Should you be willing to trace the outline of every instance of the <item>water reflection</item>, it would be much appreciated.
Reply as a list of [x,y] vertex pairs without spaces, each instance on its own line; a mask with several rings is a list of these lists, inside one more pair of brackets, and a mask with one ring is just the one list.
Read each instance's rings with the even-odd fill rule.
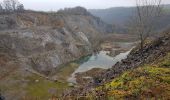
[[90,70],[94,68],[99,68],[106,69],[110,68],[115,64],[123,59],[125,59],[130,52],[131,51],[124,52],[126,53],[121,53],[118,55],[114,57],[113,57],[106,55],[110,52],[108,51],[100,51],[98,54],[97,52],[92,55],[88,60],[80,65],[78,69],[76,69],[76,70],[71,76],[68,80],[69,82],[76,83],[75,75],[76,73],[85,72]]

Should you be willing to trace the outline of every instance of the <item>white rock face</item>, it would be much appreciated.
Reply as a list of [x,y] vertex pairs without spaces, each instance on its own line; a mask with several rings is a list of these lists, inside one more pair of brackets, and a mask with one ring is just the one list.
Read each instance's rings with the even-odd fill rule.
[[52,40],[51,36],[47,33],[44,34],[39,37],[42,39],[42,44],[44,47],[46,43],[51,42],[52,42]]
[[51,57],[50,58],[52,65],[52,67],[56,68],[57,66],[61,64],[61,63],[60,59],[58,55],[55,55]]
[[86,35],[82,32],[78,32],[77,35],[78,36],[85,41],[85,42],[90,43]]
[[[26,63],[29,62],[29,65],[41,72],[48,71],[52,71],[54,67],[55,68],[64,63],[66,63],[80,57],[81,56],[89,52],[90,46],[88,48],[88,46],[90,43],[86,35],[82,32],[78,32],[76,36],[72,33],[67,30],[66,28],[62,28],[61,30],[42,30],[34,30],[34,32],[32,31],[22,31],[8,34],[6,38],[5,36],[5,39],[10,40],[8,44],[11,45],[11,48],[16,51],[17,56],[24,59],[21,60],[21,61]],[[83,44],[84,45],[79,45],[79,44]]]
[[[88,54],[92,52],[92,46],[96,40],[96,36],[100,36],[98,35],[101,34],[101,30],[98,30],[96,27],[106,26],[101,23],[97,23],[101,21],[97,18],[93,16],[92,16],[87,12],[81,13],[86,10],[84,9],[80,10],[80,8],[75,8],[74,10],[69,10],[72,12],[72,11],[75,13],[73,13],[66,12],[70,14],[63,13],[65,14],[56,14],[55,16],[48,14],[44,14],[36,12],[32,12],[28,13],[27,12],[19,14],[13,14],[10,16],[5,15],[5,17],[0,17],[0,22],[4,25],[0,25],[0,28],[1,29],[4,29],[2,34],[0,30],[0,41],[4,45],[9,49],[11,49],[12,54],[15,54],[25,65],[25,66],[29,66],[35,69],[40,72],[48,71],[52,71],[55,68],[62,64],[67,63],[74,60],[79,58],[80,57]],[[11,26],[7,26],[10,24],[8,20],[15,23]],[[79,9],[80,11],[81,12],[74,12],[78,10],[75,9]]]
[[[5,41],[12,49],[16,51],[16,55],[20,58],[23,63],[27,64],[38,71],[43,72],[47,71],[51,71],[55,68],[56,68],[60,65],[68,62],[80,57],[81,56],[89,52],[87,49],[91,48],[86,44],[91,44],[90,43],[86,35],[82,32],[78,32],[76,36],[72,33],[67,30],[66,28],[63,28],[60,30],[34,30],[34,32],[30,30],[28,31],[23,31],[12,33],[12,32],[8,34],[4,34],[4,38],[2,35],[1,38],[4,39],[5,39]],[[78,44],[85,44],[85,45],[78,46]]]
[[74,56],[79,56],[80,53],[77,47],[72,43],[69,45],[69,49]]

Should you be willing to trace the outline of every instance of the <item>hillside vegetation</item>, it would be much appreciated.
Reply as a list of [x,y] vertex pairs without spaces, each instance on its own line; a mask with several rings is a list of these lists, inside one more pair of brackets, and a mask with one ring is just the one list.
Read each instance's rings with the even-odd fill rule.
[[[128,28],[127,27],[129,24],[130,19],[133,17],[136,10],[136,8],[134,7],[111,7],[113,8],[103,9],[89,9],[89,12],[93,14],[93,15],[98,17],[102,19],[105,22],[109,24],[111,24],[115,26],[114,29],[115,32],[122,33],[126,33],[128,32]],[[170,22],[167,20],[170,20],[170,5],[168,4],[166,5],[161,5],[164,7],[163,10],[163,14],[161,16],[160,20],[158,24],[159,24],[155,29],[155,30],[160,32],[161,31],[167,28],[167,26],[170,26]]]
[[120,76],[105,85],[105,88],[109,90],[107,92],[108,98],[117,99],[155,99],[168,100],[170,97],[170,52],[167,56],[155,61],[156,63],[140,66],[139,68],[135,69],[125,72]]

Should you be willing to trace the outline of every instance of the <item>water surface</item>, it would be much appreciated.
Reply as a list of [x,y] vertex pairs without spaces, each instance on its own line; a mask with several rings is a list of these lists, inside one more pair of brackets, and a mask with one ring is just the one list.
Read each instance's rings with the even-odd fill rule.
[[76,83],[75,73],[76,75],[76,73],[85,72],[91,70],[91,69],[96,68],[108,69],[110,68],[118,62],[119,62],[123,59],[126,59],[127,55],[129,54],[131,50],[128,51],[124,53],[121,53],[118,55],[114,57],[112,57],[108,55],[106,55],[110,52],[108,51],[101,51],[97,54],[93,54],[87,61],[81,64],[80,65],[71,76],[68,80],[68,82]]

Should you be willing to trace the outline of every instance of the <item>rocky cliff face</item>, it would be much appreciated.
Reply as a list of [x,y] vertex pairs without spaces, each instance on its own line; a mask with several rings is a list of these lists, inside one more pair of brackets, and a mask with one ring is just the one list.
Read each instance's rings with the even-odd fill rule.
[[99,39],[100,34],[104,34],[112,31],[112,27],[108,25],[103,22],[98,18],[93,16],[89,13],[84,8],[78,7],[72,9],[60,11],[56,13],[47,13],[28,11],[21,13],[6,15],[0,15],[0,53],[3,55],[8,55],[18,59],[23,66],[27,68],[32,68],[38,71],[47,75],[54,69],[58,68],[59,65],[69,62],[78,58],[84,55],[90,54],[93,50],[93,47],[99,43],[95,41]]

